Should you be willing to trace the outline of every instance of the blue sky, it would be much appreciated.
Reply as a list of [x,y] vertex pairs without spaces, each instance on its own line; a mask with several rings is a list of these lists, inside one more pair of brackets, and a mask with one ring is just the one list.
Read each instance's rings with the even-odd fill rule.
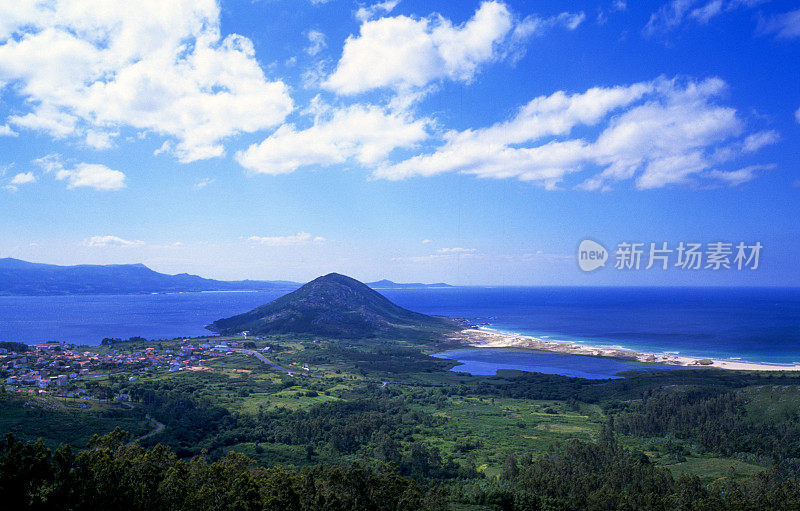
[[[218,3],[208,0],[138,1],[63,0],[52,2],[22,1],[0,7],[0,255],[58,264],[142,262],[159,271],[196,273],[208,277],[306,280],[334,270],[359,278],[497,285],[800,285],[798,209],[800,186],[800,12],[795,2],[736,0],[500,2],[242,0]],[[758,270],[614,270],[614,249],[623,241],[661,244],[729,242],[763,245]],[[611,253],[611,264],[589,274],[578,270],[576,248],[585,237],[600,241]]]

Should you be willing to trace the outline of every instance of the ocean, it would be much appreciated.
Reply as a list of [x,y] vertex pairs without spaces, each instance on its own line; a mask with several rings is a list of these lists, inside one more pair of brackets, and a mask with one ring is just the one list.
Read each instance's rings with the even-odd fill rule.
[[[545,338],[601,346],[614,346],[649,352],[670,353],[690,356],[772,363],[800,363],[800,288],[623,288],[509,287],[489,288],[465,287],[432,289],[378,290],[397,304],[419,312],[459,317],[494,329]],[[0,340],[32,343],[50,340],[96,345],[105,337],[123,337],[140,336],[152,339],[209,334],[203,327],[217,319],[246,311],[280,296],[284,291],[219,292],[140,295],[0,297]]]

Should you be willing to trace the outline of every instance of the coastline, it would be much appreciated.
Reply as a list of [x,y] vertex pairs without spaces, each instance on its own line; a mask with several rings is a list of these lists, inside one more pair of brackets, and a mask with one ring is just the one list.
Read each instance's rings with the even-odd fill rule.
[[452,337],[468,346],[478,348],[520,348],[566,354],[615,358],[643,363],[664,365],[752,371],[800,371],[800,364],[789,365],[748,362],[684,356],[664,353],[650,353],[620,348],[598,347],[567,342],[546,340],[535,337],[505,333],[479,327],[462,330],[458,335]]

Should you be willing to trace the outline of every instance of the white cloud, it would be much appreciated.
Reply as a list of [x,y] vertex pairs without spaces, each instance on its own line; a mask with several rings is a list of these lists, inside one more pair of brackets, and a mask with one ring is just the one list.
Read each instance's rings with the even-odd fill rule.
[[9,136],[16,137],[18,134],[8,125],[0,125],[0,136]]
[[476,249],[472,248],[454,247],[452,248],[442,248],[437,250],[437,253],[446,254],[450,253],[451,254],[467,254],[476,252]]
[[671,0],[653,13],[644,29],[644,34],[650,36],[661,33],[665,33],[677,28],[689,19],[702,24],[708,23],[713,18],[723,13],[742,8],[750,8],[769,0]]
[[125,187],[125,174],[119,171],[113,170],[101,164],[91,164],[81,163],[76,165],[73,169],[65,169],[59,170],[56,174],[56,180],[67,180],[67,188],[71,189],[81,187],[88,187],[100,191],[114,191],[119,190]]
[[[708,168],[709,165],[700,151],[695,151],[682,154],[666,155],[652,160],[646,165],[645,170],[636,180],[637,187],[641,189],[653,189],[663,187],[667,185],[687,183],[690,176]],[[614,180],[618,176],[612,176]]]
[[206,177],[201,180],[194,185],[196,189],[200,190],[200,189],[204,188],[209,185],[214,183],[216,179]]
[[254,236],[249,237],[247,241],[255,242],[264,245],[276,247],[299,245],[314,243],[319,243],[325,241],[325,238],[319,236],[315,236],[306,232],[300,232],[294,235],[266,237]]
[[550,19],[531,18],[518,22],[505,4],[497,1],[484,1],[469,21],[457,26],[437,13],[425,18],[415,18],[401,15],[365,21],[360,28],[360,33],[347,39],[340,59],[335,70],[322,85],[339,94],[355,94],[377,88],[390,87],[398,90],[423,87],[432,82],[445,79],[469,82],[484,64],[502,59],[510,54],[512,48],[537,30],[556,25],[574,28],[585,18],[582,13],[575,15],[566,13]]
[[743,143],[742,151],[749,152],[755,152],[764,147],[770,145],[777,143],[780,139],[779,133],[773,130],[772,130],[755,133],[746,137]]
[[125,173],[111,169],[101,164],[94,164],[80,163],[70,168],[66,168],[57,154],[51,154],[33,161],[47,173],[55,173],[56,180],[67,181],[67,188],[88,187],[100,191],[116,191],[125,187]]
[[463,258],[469,259],[482,257],[476,250],[471,248],[454,247],[452,248],[442,248],[431,254],[420,256],[406,256],[393,258],[393,261],[399,262],[422,263],[429,263],[439,261],[457,261]]
[[390,12],[398,5],[400,0],[390,0],[381,2],[368,6],[362,6],[355,12],[355,18],[363,22],[367,21],[381,14],[386,14]]
[[3,187],[10,192],[14,192],[18,191],[19,186],[36,182],[36,178],[32,172],[25,173],[18,173]]
[[551,18],[545,20],[545,24],[548,24],[552,26],[562,26],[569,30],[575,30],[586,18],[585,12],[571,13],[565,12]]
[[310,128],[299,130],[290,124],[283,125],[264,141],[250,146],[247,150],[237,153],[236,159],[243,167],[256,173],[273,174],[285,174],[306,166],[325,166],[347,162],[350,158],[363,165],[373,165],[385,160],[394,149],[412,146],[428,137],[426,127],[429,121],[425,119],[412,120],[405,113],[389,112],[377,106],[353,105],[317,118]]
[[308,55],[314,56],[327,47],[326,39],[325,34],[319,31],[315,30],[311,30],[306,34],[310,44],[305,50]]
[[683,21],[688,11],[699,0],[673,0],[662,6],[659,10],[652,14],[644,30],[646,34],[651,35],[660,32],[665,32],[679,26]]
[[762,20],[759,25],[759,32],[767,34],[775,34],[776,37],[782,39],[788,39],[800,37],[800,9],[799,9],[778,15],[766,20]]
[[107,235],[103,236],[93,236],[84,240],[84,245],[92,247],[106,247],[111,246],[126,247],[139,246],[144,245],[144,242],[140,240],[128,240],[112,235]]
[[432,242],[432,240],[426,238],[421,241],[421,243],[426,244],[428,244]]
[[731,171],[725,171],[713,170],[708,173],[709,177],[720,180],[721,181],[732,186],[736,186],[752,180],[756,178],[759,171],[772,170],[776,168],[776,165],[754,165]]
[[[61,139],[78,132],[77,126],[79,119],[72,115],[57,109],[50,105],[41,105],[33,112],[20,116],[12,116],[8,118],[9,123],[21,128],[44,132],[57,139]],[[0,52],[4,48],[0,45]]]
[[102,164],[95,164],[79,163],[67,169],[58,154],[51,154],[32,161],[47,173],[54,173],[57,180],[66,181],[68,190],[79,187],[88,187],[100,191],[115,191],[124,188],[126,176],[123,172],[113,170]]
[[722,0],[713,0],[703,6],[696,8],[689,12],[689,16],[701,23],[708,23],[710,19],[718,15],[722,12],[723,3]]
[[50,172],[57,171],[64,168],[61,162],[61,158],[59,154],[51,154],[32,161],[33,163],[40,167],[46,172]]
[[54,2],[3,2],[0,6],[0,80],[30,104],[30,112],[10,117],[7,122],[17,127],[43,131],[56,138],[84,137],[87,145],[99,148],[109,147],[117,128],[128,127],[153,132],[176,140],[174,151],[183,162],[223,155],[222,139],[243,132],[252,132],[279,124],[294,107],[284,82],[267,80],[255,57],[250,39],[233,34],[223,38],[220,31],[219,6],[215,0],[176,0],[164,3],[154,0],[133,0],[113,5],[101,0],[62,0]]
[[14,176],[10,182],[11,185],[21,185],[28,184],[36,182],[36,178],[32,172],[25,173],[19,173]]
[[168,141],[164,141],[160,147],[155,150],[154,150],[153,154],[154,156],[158,156],[160,154],[172,151],[172,144]]
[[[415,176],[428,176],[456,172],[487,178],[515,178],[551,189],[559,187],[568,175],[589,170],[594,172],[578,186],[589,190],[606,189],[615,182],[635,178],[637,188],[646,189],[688,182],[703,175],[715,165],[754,151],[778,140],[778,134],[770,130],[738,138],[744,130],[744,124],[733,108],[717,105],[716,100],[726,89],[725,82],[713,78],[699,82],[660,78],[652,81],[617,87],[594,88],[582,93],[568,94],[562,91],[533,99],[508,120],[484,128],[444,133],[444,143],[433,152],[422,154],[378,168],[374,173],[376,177],[395,180]],[[598,133],[594,140],[569,136],[578,126]]]
[[326,60],[319,60],[306,69],[301,76],[302,86],[307,89],[317,89],[323,81],[327,73],[326,68],[328,61]]
[[500,53],[500,58],[505,58],[512,62],[518,61],[526,52],[525,44],[529,38],[535,35],[542,35],[547,31],[556,28],[562,28],[571,31],[577,28],[585,21],[586,17],[585,13],[581,11],[575,13],[565,12],[549,17],[529,16],[518,22],[514,28],[505,46]]
[[113,138],[117,137],[120,133],[116,132],[110,132],[96,131],[91,129],[86,131],[85,142],[89,147],[97,149],[107,149],[113,147]]
[[800,123],[800,109],[799,107],[797,111],[795,111],[795,118],[798,123]]

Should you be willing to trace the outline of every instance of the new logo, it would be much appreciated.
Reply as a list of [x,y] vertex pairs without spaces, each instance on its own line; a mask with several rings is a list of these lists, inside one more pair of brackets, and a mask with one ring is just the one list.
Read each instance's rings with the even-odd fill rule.
[[604,266],[608,258],[608,251],[600,244],[592,240],[586,239],[579,244],[578,251],[578,264],[581,270],[585,272],[590,272]]

